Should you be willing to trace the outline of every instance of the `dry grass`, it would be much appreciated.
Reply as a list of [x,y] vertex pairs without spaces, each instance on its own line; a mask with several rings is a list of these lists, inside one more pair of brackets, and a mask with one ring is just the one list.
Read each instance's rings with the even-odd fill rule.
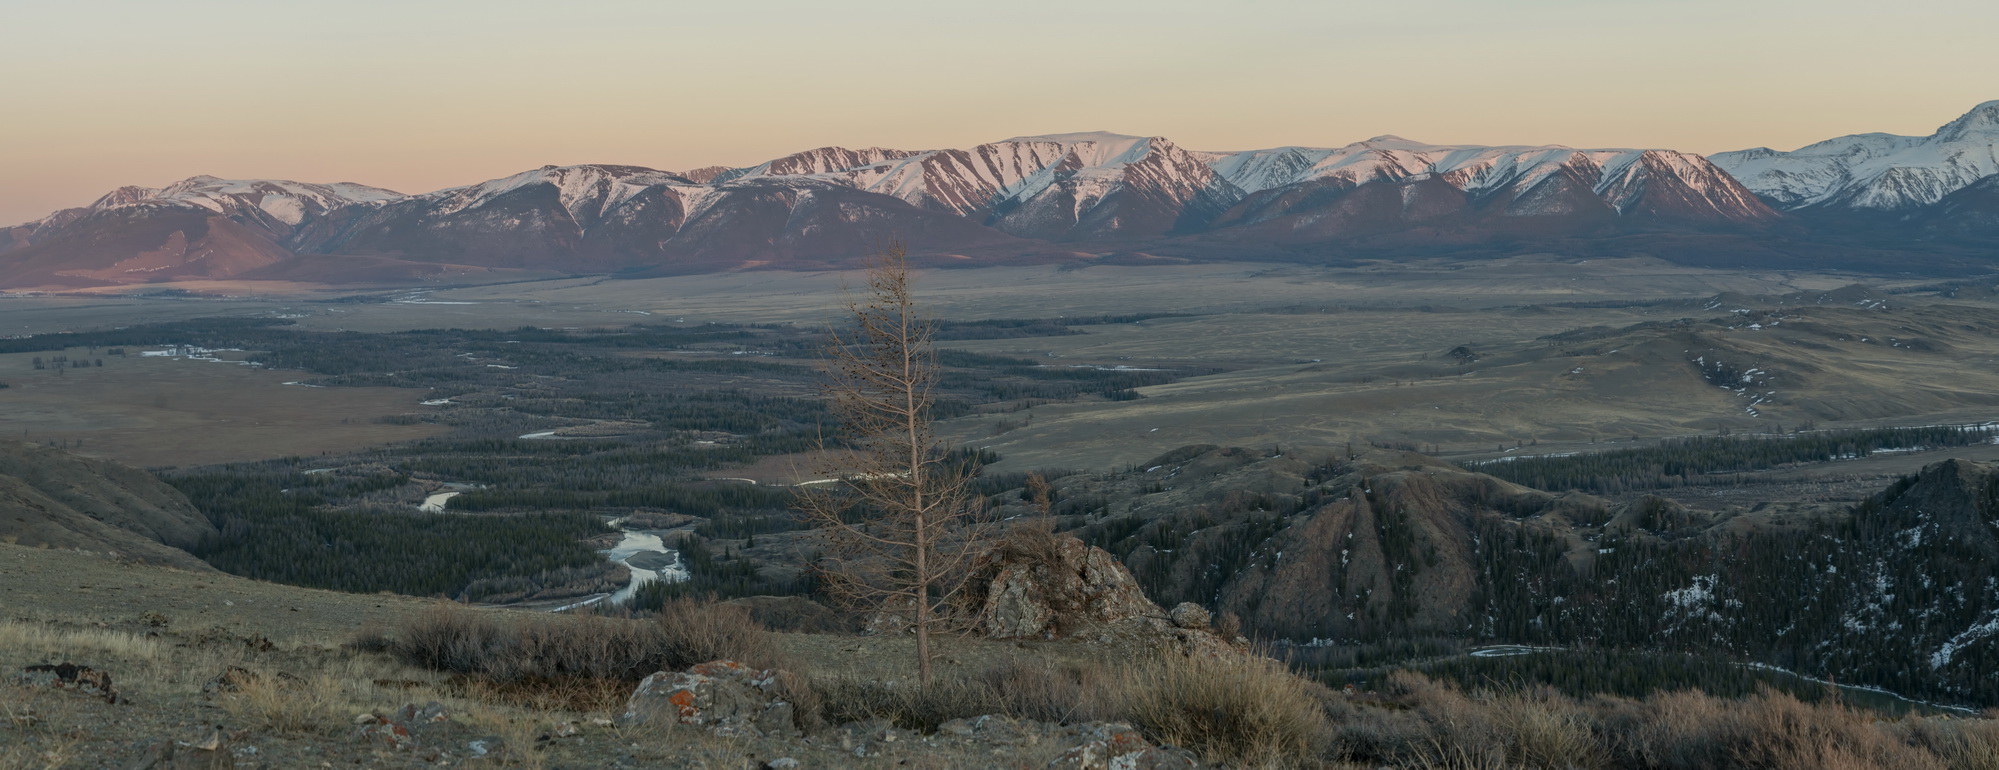
[[996,714],[1018,719],[1053,722],[1127,721],[1156,741],[1194,749],[1212,761],[1231,766],[1277,766],[1323,755],[1332,731],[1324,703],[1332,693],[1269,662],[1228,660],[1170,654],[1129,663],[1091,668],[1049,665],[1029,660],[1008,660],[971,676],[939,679],[928,685],[834,678],[815,680],[829,723],[885,718],[907,728],[928,731],[949,720]]
[[723,659],[781,672],[784,697],[795,705],[803,728],[816,728],[819,710],[818,694],[805,684],[800,663],[786,654],[744,608],[682,599],[668,602],[655,620],[639,621],[587,615],[509,615],[442,607],[411,620],[392,634],[368,629],[348,646],[357,650],[382,649],[410,666],[460,675],[452,691],[467,698],[546,710],[609,711],[629,697],[632,684],[655,672]]
[[[1338,695],[1266,663],[1166,656],[1134,660],[1077,659],[1064,663],[1034,652],[1013,652],[923,686],[858,672],[791,684],[804,721],[824,717],[839,722],[884,718],[924,731],[950,719],[991,714],[1042,722],[1129,721],[1156,742],[1185,746],[1222,766],[1482,768],[1914,768],[1918,770],[1999,770],[1999,722],[1989,718],[1889,717],[1835,703],[1806,703],[1776,692],[1735,700],[1682,691],[1643,698],[1571,698],[1545,688],[1465,691],[1406,672],[1388,677],[1377,694]],[[505,741],[495,766],[538,768],[608,749],[590,742],[535,748],[556,723],[612,715],[631,689],[630,678],[535,679],[546,672],[628,671],[630,675],[728,657],[805,674],[835,668],[852,643],[800,647],[810,661],[790,660],[740,609],[690,603],[670,606],[665,619],[647,622],[457,610],[423,617],[388,634],[386,655],[352,646],[333,650],[309,641],[251,646],[218,630],[180,630],[166,637],[54,622],[0,621],[0,660],[12,665],[65,660],[105,667],[141,706],[211,702],[230,713],[229,721],[296,744],[333,742],[357,713],[437,700],[464,724]],[[131,742],[100,717],[109,707],[100,701],[0,684],[0,770],[72,766],[109,745]],[[735,767],[764,747],[677,729],[605,733],[619,751],[677,766]],[[975,766],[972,747],[927,746],[856,762],[881,767]],[[233,664],[264,674],[240,690],[204,700],[200,685]],[[467,671],[451,679],[401,663],[416,652]]]
[[288,735],[329,734],[348,725],[352,715],[364,710],[350,684],[357,681],[322,673],[308,679],[263,675],[246,678],[236,691],[217,696],[218,704],[239,720],[250,725]]
[[1999,770],[1999,721],[1916,716],[1893,719],[1837,703],[1805,703],[1785,694],[1767,691],[1746,699],[1717,698],[1696,692],[1663,693],[1641,700],[1603,697],[1578,701],[1544,687],[1512,692],[1461,691],[1414,674],[1399,673],[1390,677],[1381,695],[1334,703],[1336,756],[1347,761],[1430,768],[1650,768],[1672,770],[1725,767],[1764,770],[1802,770],[1891,767],[1918,770]]
[[636,681],[652,673],[719,659],[730,659],[758,668],[790,669],[795,665],[743,608],[680,600],[668,603],[656,621],[638,621],[587,615],[506,615],[442,607],[409,621],[386,644],[373,637],[355,642],[360,649],[384,646],[405,663],[432,670],[477,675],[498,683],[592,679]]
[[1115,710],[1156,740],[1195,749],[1210,760],[1232,766],[1266,766],[1323,754],[1331,731],[1323,700],[1332,695],[1325,688],[1293,675],[1276,663],[1167,655],[1122,669],[1111,697]]
[[163,647],[159,640],[128,632],[98,628],[72,628],[43,623],[32,623],[0,620],[0,649],[17,658],[31,658],[53,663],[68,661],[83,663],[91,656],[108,656],[123,660],[155,661],[161,658]]
[[75,701],[65,695],[35,692],[26,689],[0,685],[0,770],[47,770],[69,766],[81,759],[84,734],[74,728]]

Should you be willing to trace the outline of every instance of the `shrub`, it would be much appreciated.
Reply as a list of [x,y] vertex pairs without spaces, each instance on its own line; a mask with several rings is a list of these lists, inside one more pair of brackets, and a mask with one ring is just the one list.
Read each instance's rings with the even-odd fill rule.
[[353,704],[347,699],[344,683],[328,675],[320,675],[309,681],[279,675],[252,675],[237,679],[234,691],[219,696],[219,705],[237,719],[270,731],[287,734],[329,734],[347,726]]
[[[430,612],[404,625],[389,645],[390,653],[409,664],[438,671],[482,676],[497,682],[586,678],[636,681],[658,670],[675,670],[717,659],[730,659],[758,668],[790,669],[796,665],[779,650],[766,631],[741,608],[682,600],[669,601],[656,621],[642,621],[587,615],[526,615],[447,609]],[[363,638],[353,644],[363,646],[380,643]]]
[[1110,698],[1115,710],[1156,740],[1193,748],[1211,760],[1230,766],[1276,764],[1323,754],[1331,730],[1322,701],[1332,694],[1322,686],[1291,674],[1275,662],[1166,655],[1121,670]]

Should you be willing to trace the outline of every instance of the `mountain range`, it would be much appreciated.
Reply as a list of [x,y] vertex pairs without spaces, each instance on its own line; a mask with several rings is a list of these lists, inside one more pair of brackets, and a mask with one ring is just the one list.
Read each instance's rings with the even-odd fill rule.
[[742,168],[715,167],[677,172],[618,165],[547,166],[472,185],[411,196],[365,185],[196,177],[162,188],[120,187],[91,204],[0,230],[0,288],[72,288],[207,279],[280,279],[335,283],[407,280],[458,270],[505,269],[644,275],[770,267],[815,268],[840,264],[895,238],[932,262],[976,265],[1105,258],[1308,258],[1559,250],[1598,254],[1671,252],[1689,237],[1711,258],[1813,250],[1815,239],[1850,239],[1858,232],[1891,249],[1955,248],[1981,254],[1999,234],[1999,102],[1994,100],[1922,138],[1861,133],[1785,152],[1761,148],[1703,156],[1670,150],[1434,145],[1386,135],[1336,148],[1290,147],[1233,152],[1187,150],[1168,139],[1097,132],[1021,137],[960,149],[817,148]]

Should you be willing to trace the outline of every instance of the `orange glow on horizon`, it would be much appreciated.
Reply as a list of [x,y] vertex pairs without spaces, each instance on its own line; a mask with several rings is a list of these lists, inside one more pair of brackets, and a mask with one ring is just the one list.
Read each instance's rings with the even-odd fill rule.
[[1631,2],[1427,0],[1369,9],[1297,2],[1072,4],[1030,0],[1003,7],[950,7],[899,0],[866,0],[837,7],[773,0],[719,6],[604,1],[573,6],[516,2],[359,3],[313,8],[214,0],[178,5],[99,1],[0,9],[0,24],[21,31],[0,54],[0,97],[10,108],[0,144],[0,225],[28,221],[127,184],[158,186],[193,175],[357,182],[413,193],[478,182],[546,164],[615,163],[679,170],[711,165],[743,166],[816,146],[965,147],[1014,135],[1093,130],[1165,136],[1191,149],[1234,150],[1290,145],[1336,146],[1387,133],[1435,143],[1653,147],[1709,152],[1763,145],[1783,149],[1866,130],[1923,135],[1999,92],[1990,83],[1995,4],[1941,0],[1900,3],[1894,14],[1862,13],[1859,2]]

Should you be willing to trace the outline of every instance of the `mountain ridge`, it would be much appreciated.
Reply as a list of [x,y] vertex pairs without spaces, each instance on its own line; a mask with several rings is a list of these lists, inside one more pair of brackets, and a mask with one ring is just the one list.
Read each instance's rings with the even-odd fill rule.
[[1854,134],[1786,153],[1760,148],[1707,157],[1668,149],[1581,149],[1555,145],[1433,145],[1386,134],[1339,147],[1290,146],[1225,153],[1187,149],[1167,138],[1096,131],[1023,136],[961,148],[926,149],[818,147],[744,167],[670,171],[616,164],[546,166],[467,185],[411,195],[365,185],[194,177],[162,188],[118,187],[91,204],[0,230],[0,288],[79,287],[338,271],[294,268],[321,255],[481,268],[651,274],[775,267],[814,269],[842,264],[896,236],[918,255],[963,264],[1001,264],[1159,251],[1183,258],[1237,258],[1243,252],[1305,249],[1313,253],[1451,253],[1547,247],[1627,251],[1631,235],[1699,236],[1752,257],[1783,239],[1849,226],[1815,213],[1849,207],[1916,212],[1873,225],[1887,236],[1983,247],[1991,196],[1949,195],[1999,171],[1999,100],[1981,105],[1927,137]]

